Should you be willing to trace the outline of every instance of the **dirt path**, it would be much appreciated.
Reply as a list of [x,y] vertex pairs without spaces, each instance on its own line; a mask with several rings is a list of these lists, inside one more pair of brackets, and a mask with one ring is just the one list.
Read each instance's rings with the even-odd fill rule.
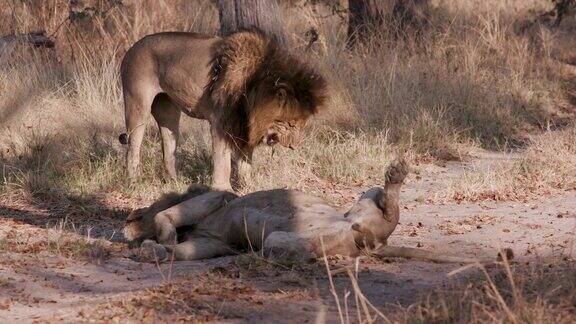
[[[94,244],[80,250],[82,244],[71,240],[61,244],[63,235],[21,222],[19,215],[29,215],[20,211],[12,212],[10,206],[3,206],[4,213],[0,217],[0,322],[89,321],[111,320],[152,321],[232,319],[244,322],[275,321],[280,322],[338,320],[338,312],[329,288],[326,272],[322,263],[298,265],[294,271],[268,264],[253,255],[221,258],[200,262],[179,262],[161,265],[137,263],[125,257],[124,247],[117,243],[107,243],[104,256],[94,252]],[[568,191],[526,203],[512,202],[494,202],[429,204],[421,197],[429,197],[448,178],[461,176],[464,170],[476,170],[515,157],[496,154],[485,154],[468,163],[449,163],[444,167],[427,168],[417,177],[411,177],[402,194],[404,208],[399,227],[391,239],[390,244],[419,247],[461,256],[495,257],[498,248],[511,247],[520,261],[568,251],[573,247],[576,227],[576,191]],[[380,260],[367,258],[360,261],[359,284],[363,292],[373,303],[386,312],[393,312],[397,305],[407,306],[440,285],[445,285],[474,274],[470,272],[449,279],[446,274],[460,265],[445,265],[407,260]],[[349,277],[342,272],[333,278],[340,296],[352,290]],[[116,215],[102,221],[102,233],[112,233],[120,228],[122,221]],[[330,262],[333,268],[353,265],[353,260],[333,258]],[[335,195],[346,192],[355,197],[363,188],[346,188]],[[54,243],[40,245],[43,237],[50,237]],[[87,240],[81,236],[66,233],[65,237],[74,236],[80,242]],[[354,298],[352,294],[349,298],[350,306]],[[355,317],[355,308],[349,313]]]

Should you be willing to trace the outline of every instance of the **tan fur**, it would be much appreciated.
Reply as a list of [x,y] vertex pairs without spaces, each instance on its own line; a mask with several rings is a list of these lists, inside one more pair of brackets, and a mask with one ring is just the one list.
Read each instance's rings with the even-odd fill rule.
[[127,52],[123,61],[121,71],[124,94],[127,134],[121,134],[121,142],[130,144],[127,157],[128,176],[133,179],[137,176],[141,145],[148,116],[152,115],[158,123],[163,143],[164,163],[169,176],[176,177],[175,153],[181,111],[194,118],[204,119],[210,121],[213,149],[213,186],[218,189],[230,190],[231,161],[233,157],[249,164],[255,146],[264,143],[270,145],[278,143],[284,146],[294,148],[301,142],[303,129],[309,117],[318,112],[324,104],[326,97],[326,83],[318,73],[259,31],[243,31],[221,38],[191,33],[163,33],[148,36],[139,41]]
[[126,224],[123,230],[124,235],[126,239],[136,246],[142,243],[145,238],[151,238],[155,237],[153,218],[149,215],[155,215],[164,210],[206,193],[210,191],[208,187],[197,185],[193,185],[188,188],[187,192],[183,194],[169,193],[164,195],[150,206],[145,208],[134,209],[128,216],[126,220]]
[[[389,168],[384,188],[373,188],[362,195],[356,205],[346,214],[342,214],[320,198],[292,190],[276,190],[257,192],[238,198],[218,199],[227,195],[223,192],[217,193],[212,192],[192,198],[158,213],[152,211],[145,213],[138,225],[133,222],[126,223],[125,233],[130,233],[129,240],[141,242],[146,239],[156,238],[159,244],[147,245],[157,249],[165,248],[173,254],[176,260],[192,260],[232,254],[239,251],[252,249],[256,250],[263,249],[266,256],[276,258],[303,258],[336,254],[355,256],[365,253],[388,257],[405,257],[422,259],[440,262],[477,262],[473,259],[453,257],[418,249],[388,246],[386,241],[398,224],[400,210],[399,205],[399,196],[400,188],[407,173],[407,165],[403,162],[398,162]],[[152,224],[158,228],[176,233],[179,228],[183,230],[182,239],[177,242],[162,240],[161,233],[145,229]],[[194,225],[191,228],[182,229],[184,225]],[[215,209],[215,203],[222,203]]]

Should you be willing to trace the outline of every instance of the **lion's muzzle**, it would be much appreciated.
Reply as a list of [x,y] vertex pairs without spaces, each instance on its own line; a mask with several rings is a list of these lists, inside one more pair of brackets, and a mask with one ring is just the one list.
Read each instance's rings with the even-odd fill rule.
[[267,145],[269,146],[273,146],[279,142],[279,138],[277,134],[276,133],[272,133],[268,135],[265,140]]

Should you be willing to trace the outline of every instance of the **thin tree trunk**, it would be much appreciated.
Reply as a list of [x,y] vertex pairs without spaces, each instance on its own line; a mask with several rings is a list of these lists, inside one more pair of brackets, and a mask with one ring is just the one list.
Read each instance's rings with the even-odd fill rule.
[[371,32],[376,28],[380,27],[383,23],[384,19],[380,3],[388,0],[349,0],[349,10],[348,33],[348,46],[351,47],[355,46],[359,42],[364,41]]
[[279,3],[275,0],[218,0],[220,24],[220,34],[224,36],[239,30],[246,29],[256,28],[260,29],[269,35],[275,37],[280,43],[287,44],[287,38],[283,26],[283,20],[281,14]]
[[348,44],[350,48],[361,42],[363,42],[372,34],[379,30],[384,31],[383,28],[393,29],[385,32],[392,32],[395,37],[402,37],[411,34],[418,33],[425,28],[428,22],[430,0],[349,0]]
[[555,2],[555,6],[554,10],[556,11],[556,19],[554,24],[557,28],[560,24],[565,15],[569,13],[572,5],[576,4],[575,0],[558,0],[556,1]]
[[13,34],[0,37],[0,54],[5,54],[12,50],[17,44],[26,44],[35,47],[53,48],[55,44],[54,40],[45,35],[45,31],[40,31],[23,34]]

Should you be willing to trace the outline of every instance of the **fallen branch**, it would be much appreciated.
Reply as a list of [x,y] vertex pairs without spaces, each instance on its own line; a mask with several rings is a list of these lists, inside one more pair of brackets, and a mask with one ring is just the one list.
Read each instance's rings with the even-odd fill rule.
[[5,48],[8,46],[13,46],[17,44],[28,44],[36,47],[53,48],[55,45],[55,43],[50,37],[46,36],[45,31],[39,31],[23,34],[13,34],[0,37],[0,49]]

